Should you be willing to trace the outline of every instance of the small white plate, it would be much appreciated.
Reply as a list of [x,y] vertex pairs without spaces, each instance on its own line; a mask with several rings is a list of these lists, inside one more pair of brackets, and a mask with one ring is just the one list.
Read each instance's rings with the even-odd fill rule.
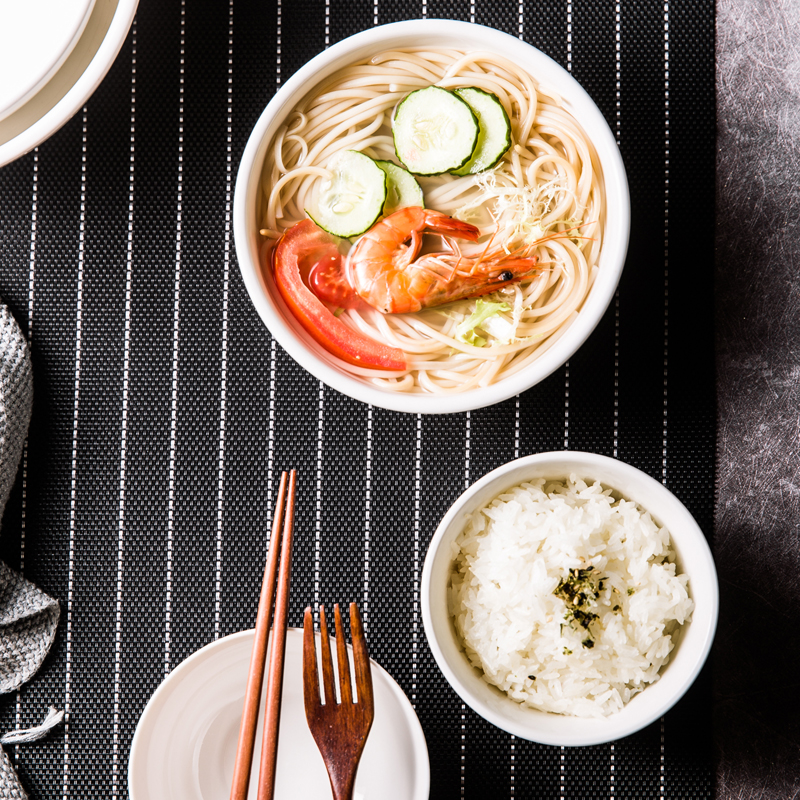
[[0,119],[5,118],[34,94],[57,70],[75,46],[84,29],[96,0],[25,0],[25,2],[0,2],[0,112]]
[[[218,800],[229,796],[253,637],[252,629],[228,636],[206,646],[178,666],[154,693],[141,716],[131,747],[129,766],[129,789],[131,800],[162,800],[166,797],[184,800]],[[357,774],[354,798],[389,800],[428,800],[430,773],[427,749],[421,726],[408,699],[390,675],[373,661],[372,666],[375,701],[375,718]],[[279,800],[320,800],[331,797],[330,785],[322,759],[306,723],[302,690],[302,629],[288,629],[275,799]],[[255,756],[249,794],[255,798],[259,766]],[[255,753],[260,754],[262,726],[259,722]]]

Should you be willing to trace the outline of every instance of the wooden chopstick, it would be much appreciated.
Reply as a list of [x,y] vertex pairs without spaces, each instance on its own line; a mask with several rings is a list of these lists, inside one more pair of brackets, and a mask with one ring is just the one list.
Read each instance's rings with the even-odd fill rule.
[[281,706],[287,621],[293,538],[294,506],[296,471],[292,470],[290,474],[288,491],[289,499],[286,509],[281,550],[282,556],[275,605],[275,619],[273,627],[273,644],[270,652],[264,730],[257,796],[258,800],[272,800],[274,793],[280,713]]
[[[273,603],[279,560],[281,564],[278,592],[284,605],[288,605],[288,592],[290,579],[296,471],[292,469],[291,473],[284,472],[281,477],[273,520],[269,553],[265,567],[258,608],[253,646],[248,676],[231,791],[229,800],[246,800],[248,793],[258,716],[272,615]],[[286,608],[280,620],[276,612],[276,631],[283,631],[278,637],[273,632],[273,645],[269,671],[271,673],[276,654],[276,649],[280,649],[280,669],[282,677],[286,627]],[[268,729],[269,719],[265,721],[264,742],[274,739],[274,754],[270,756],[272,763],[272,790],[263,797],[271,798],[274,787],[274,764],[277,747],[280,700],[278,695],[278,714],[272,716],[274,729]],[[287,480],[289,485],[288,504],[286,500]],[[282,543],[279,535],[283,524]],[[280,696],[280,680],[276,687]],[[268,688],[273,683],[268,679]]]

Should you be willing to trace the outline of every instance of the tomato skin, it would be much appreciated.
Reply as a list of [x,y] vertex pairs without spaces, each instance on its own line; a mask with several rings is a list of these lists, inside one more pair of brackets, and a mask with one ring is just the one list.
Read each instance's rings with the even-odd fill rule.
[[338,319],[307,286],[303,279],[307,280],[314,267],[321,263],[334,268],[337,257],[341,261],[336,239],[321,229],[308,218],[296,224],[283,235],[273,251],[273,270],[276,284],[282,297],[294,316],[319,344],[334,355],[348,363],[358,366],[397,371],[407,370],[404,352],[398,349],[387,346],[354,330]]
[[356,293],[346,280],[343,273],[342,258],[337,249],[335,256],[326,254],[311,267],[305,282],[319,299],[338,308],[347,309],[370,308]]

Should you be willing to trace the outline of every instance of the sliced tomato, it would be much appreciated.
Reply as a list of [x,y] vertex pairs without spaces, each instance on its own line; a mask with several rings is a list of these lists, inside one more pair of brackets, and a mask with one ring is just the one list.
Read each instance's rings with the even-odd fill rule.
[[347,281],[344,274],[342,255],[336,249],[336,254],[326,254],[312,265],[307,276],[303,275],[304,280],[317,297],[337,308],[348,309],[369,308],[368,304],[364,303]]
[[321,229],[312,220],[303,220],[289,229],[279,241],[273,252],[273,267],[276,284],[289,309],[310,335],[325,349],[350,364],[388,370],[405,370],[407,366],[404,352],[381,343],[356,331],[337,318],[307,286],[306,282],[319,265],[321,270],[335,271],[338,257],[338,269],[341,274],[341,261],[336,238]]
[[339,241],[336,237],[320,228],[311,220],[303,220],[286,233],[291,234],[290,241],[292,252],[297,254],[298,267],[302,281],[318,298],[336,308],[352,309],[368,307],[355,292],[346,279],[344,272],[343,259],[339,249]]

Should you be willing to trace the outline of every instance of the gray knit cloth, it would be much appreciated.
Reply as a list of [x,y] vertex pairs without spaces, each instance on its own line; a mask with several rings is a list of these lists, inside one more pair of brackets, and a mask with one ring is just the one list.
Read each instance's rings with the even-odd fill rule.
[[[54,640],[60,612],[58,603],[0,561],[0,694],[16,690],[39,669]],[[31,362],[27,343],[16,322],[5,305],[0,304],[0,519],[16,478],[31,415],[33,391]],[[0,800],[15,800],[27,798],[9,759],[0,745]],[[44,724],[21,735],[12,733],[0,739],[4,743],[25,742],[42,736],[59,716],[53,710]]]

